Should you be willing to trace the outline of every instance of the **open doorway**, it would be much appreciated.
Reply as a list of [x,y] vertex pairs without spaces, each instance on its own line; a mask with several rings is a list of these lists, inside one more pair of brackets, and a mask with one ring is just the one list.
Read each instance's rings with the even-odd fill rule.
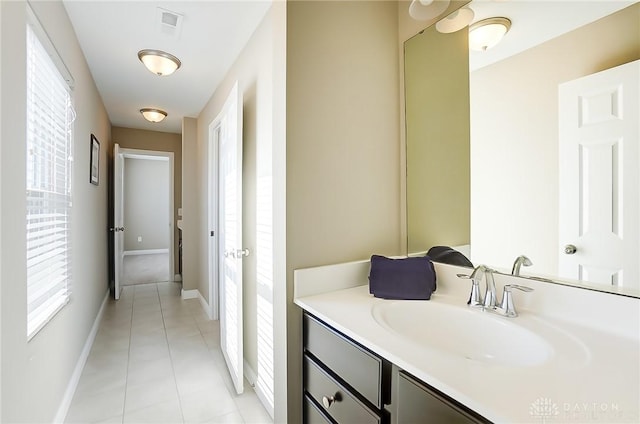
[[174,281],[173,181],[173,153],[132,149],[119,149],[118,153],[121,164],[121,184],[116,184],[116,189],[122,192],[115,195],[120,201],[118,207],[122,223],[119,227],[119,249],[115,253],[115,260],[119,263],[120,276],[119,280],[121,286],[167,281]]

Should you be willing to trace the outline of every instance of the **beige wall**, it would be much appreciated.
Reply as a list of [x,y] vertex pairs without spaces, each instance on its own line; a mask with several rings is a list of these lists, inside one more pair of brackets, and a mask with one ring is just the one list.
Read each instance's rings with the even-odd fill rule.
[[369,258],[372,254],[395,255],[403,250],[398,236],[400,232],[400,202],[398,28],[398,8],[396,2],[348,2],[289,2],[287,17],[287,220],[288,352],[288,405],[290,422],[301,422],[301,331],[301,310],[292,303],[294,269]]
[[486,263],[508,269],[516,255],[525,254],[533,260],[535,273],[557,275],[559,241],[557,231],[558,225],[558,84],[629,62],[640,58],[640,3],[498,63],[473,72],[470,77],[471,91],[471,179],[472,183],[471,246],[472,262]]
[[[199,252],[199,237],[201,231],[207,231],[207,228],[200,228],[198,192],[197,188],[200,183],[197,178],[198,153],[197,148],[197,119],[185,117],[183,119],[181,145],[182,151],[182,162],[186,165],[182,169],[182,212],[183,226],[182,237],[183,271],[182,278],[183,290],[197,290],[200,278],[206,278],[206,276],[201,277],[199,273],[199,263],[201,256]],[[202,293],[205,299],[209,298],[207,293]],[[207,260],[205,255],[203,260]]]
[[179,235],[179,231],[175,222],[179,218],[178,211],[182,204],[182,139],[180,134],[135,129],[113,126],[111,130],[113,142],[118,144],[123,148],[169,152],[174,152],[174,265],[175,273],[178,273],[179,249],[178,251]]
[[[124,158],[124,225],[126,229],[124,236],[124,251],[169,249],[170,245],[169,228],[170,221],[169,210],[170,200],[169,195],[170,177],[169,160],[154,160],[135,158]],[[137,241],[140,236],[142,241]]]
[[26,86],[25,47],[26,3],[22,1],[2,2],[2,44],[0,49],[2,74],[2,161],[0,166],[2,201],[0,216],[2,264],[0,283],[2,304],[1,331],[2,422],[53,422],[75,367],[108,288],[107,179],[103,176],[98,187],[88,182],[90,134],[94,133],[101,142],[100,162],[103,170],[107,164],[107,153],[110,149],[110,125],[107,115],[63,6],[61,2],[31,2],[33,9],[75,80],[73,96],[77,116],[74,126],[74,186],[72,237],[72,266],[71,301],[28,343],[26,336],[26,285],[25,186]]

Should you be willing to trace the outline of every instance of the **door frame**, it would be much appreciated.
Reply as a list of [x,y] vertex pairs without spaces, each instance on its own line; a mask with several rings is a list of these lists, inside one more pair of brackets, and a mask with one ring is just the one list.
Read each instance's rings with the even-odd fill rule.
[[[158,158],[163,158],[160,160],[168,160],[169,164],[169,182],[168,186],[169,196],[169,225],[168,229],[169,233],[169,281],[175,281],[175,219],[174,208],[175,204],[174,199],[174,153],[165,151],[157,151],[128,148],[119,148],[119,154],[123,160],[127,158],[131,159],[154,160],[158,160]],[[122,189],[123,191],[126,184],[126,173],[123,174]],[[122,196],[123,201],[121,206],[124,208],[124,196]],[[123,171],[124,169],[124,161],[123,163]]]
[[219,203],[218,198],[219,191],[218,184],[219,178],[218,174],[219,170],[218,158],[219,136],[221,125],[221,116],[219,115],[210,123],[208,131],[207,157],[208,161],[207,193],[208,201],[208,209],[207,213],[208,221],[208,251],[207,253],[209,289],[208,302],[208,314],[210,319],[215,320],[220,319],[218,261],[219,263],[218,252],[219,245],[218,240],[219,229],[218,214]]

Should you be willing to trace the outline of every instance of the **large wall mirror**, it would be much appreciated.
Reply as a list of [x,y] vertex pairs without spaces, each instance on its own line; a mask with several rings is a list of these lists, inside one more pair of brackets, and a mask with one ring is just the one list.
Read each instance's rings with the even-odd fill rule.
[[[564,192],[566,175],[573,165],[567,165],[561,145],[569,118],[558,97],[566,83],[628,65],[640,60],[640,4],[636,1],[473,1],[469,5],[475,12],[474,21],[501,15],[512,20],[511,29],[499,44],[484,52],[468,51],[467,28],[451,34],[441,34],[432,26],[405,42],[405,92],[407,156],[407,228],[409,253],[424,251],[435,245],[464,246],[473,264],[485,264],[508,273],[516,256],[526,255],[534,265],[522,269],[522,273],[591,288],[638,296],[640,292],[640,186],[639,109],[618,111],[622,104],[622,92],[599,98],[591,106],[591,114],[600,107],[610,107],[613,115],[623,115],[635,140],[629,140],[619,135],[602,137],[623,142],[600,150],[580,147],[576,171],[582,182],[589,178],[613,193],[592,203],[592,210],[616,211],[616,217],[606,222],[607,232],[616,234],[628,244],[606,248],[613,256],[630,258],[636,268],[617,273],[573,264],[563,264],[573,244],[580,254],[589,249],[585,241],[566,235],[567,228],[591,222],[585,214],[567,219],[565,202],[575,196],[583,204],[590,203],[585,191]],[[610,176],[605,180],[593,173],[596,167],[606,167]],[[591,239],[592,244],[609,246],[609,236]],[[623,155],[634,151],[632,158]]]

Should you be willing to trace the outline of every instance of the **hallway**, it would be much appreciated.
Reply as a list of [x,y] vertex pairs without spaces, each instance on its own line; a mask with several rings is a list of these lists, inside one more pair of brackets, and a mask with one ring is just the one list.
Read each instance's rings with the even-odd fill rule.
[[108,300],[101,324],[66,418],[66,423],[272,423],[271,419],[260,403],[250,385],[245,380],[245,393],[239,396],[235,394],[219,345],[219,321],[209,321],[197,299],[182,300],[180,296],[180,284],[166,282],[124,287],[119,301]]

